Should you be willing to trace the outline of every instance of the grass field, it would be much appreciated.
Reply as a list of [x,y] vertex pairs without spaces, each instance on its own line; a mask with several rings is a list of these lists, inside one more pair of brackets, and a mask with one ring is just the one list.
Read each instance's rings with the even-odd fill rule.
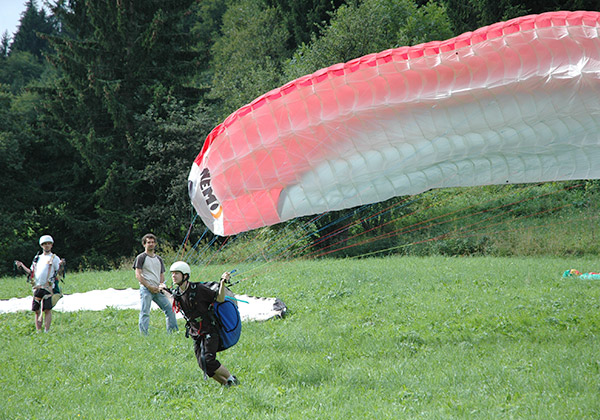
[[[218,357],[242,381],[239,387],[225,390],[213,381],[204,381],[193,355],[192,344],[181,332],[169,336],[164,330],[164,318],[160,311],[152,311],[150,336],[144,338],[137,333],[137,311],[111,309],[100,312],[55,313],[51,334],[35,334],[31,313],[0,314],[0,419],[195,419],[199,418],[274,419],[600,419],[600,282],[560,278],[569,267],[584,271],[600,271],[600,261],[593,258],[489,258],[400,257],[383,259],[296,261],[260,268],[261,275],[235,286],[236,293],[281,297],[291,311],[285,319],[245,323],[241,342]],[[113,287],[137,287],[131,270],[68,274],[66,293]],[[30,294],[23,278],[0,278],[0,299]],[[211,267],[205,270],[213,280],[224,267]]]

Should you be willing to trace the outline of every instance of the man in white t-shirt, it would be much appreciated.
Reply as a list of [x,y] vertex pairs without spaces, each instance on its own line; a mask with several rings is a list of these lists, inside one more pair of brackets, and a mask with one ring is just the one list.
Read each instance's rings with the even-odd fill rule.
[[171,301],[160,291],[159,286],[165,281],[164,277],[165,267],[162,258],[155,253],[155,249],[157,244],[157,238],[152,234],[146,234],[142,239],[142,244],[144,247],[145,251],[137,256],[134,262],[133,267],[135,271],[136,278],[140,284],[140,296],[141,306],[139,318],[139,329],[142,334],[147,335],[149,328],[150,313],[152,301],[154,301],[165,314],[167,332],[178,331],[177,321],[173,311]]
[[59,281],[61,266],[64,262],[56,255],[52,253],[52,249],[54,241],[51,235],[44,235],[39,239],[39,243],[44,252],[35,256],[30,268],[28,268],[20,261],[15,261],[16,266],[24,270],[28,275],[32,284],[33,290],[33,296],[32,309],[35,313],[35,324],[37,332],[42,330],[42,320],[41,311],[43,311],[44,317],[44,331],[49,333],[52,317],[52,297],[54,284]]

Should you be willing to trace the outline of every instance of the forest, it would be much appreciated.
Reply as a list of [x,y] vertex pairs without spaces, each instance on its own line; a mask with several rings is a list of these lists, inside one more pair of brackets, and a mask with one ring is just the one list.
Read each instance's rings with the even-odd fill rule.
[[[528,14],[560,10],[599,10],[597,0],[429,0],[168,0],[54,0],[43,6],[35,0],[28,0],[15,34],[3,33],[0,42],[0,166],[3,170],[0,209],[0,274],[13,273],[13,259],[28,261],[37,250],[38,236],[47,233],[54,235],[56,251],[67,258],[71,269],[100,269],[119,266],[142,248],[138,240],[148,231],[157,234],[164,249],[178,247],[188,231],[193,216],[186,185],[188,172],[208,133],[232,112],[266,92],[320,68],[390,48],[444,39],[496,22]],[[578,193],[584,201],[599,187],[590,181]],[[490,194],[485,188],[468,194]],[[466,244],[472,249],[480,249],[480,244]]]

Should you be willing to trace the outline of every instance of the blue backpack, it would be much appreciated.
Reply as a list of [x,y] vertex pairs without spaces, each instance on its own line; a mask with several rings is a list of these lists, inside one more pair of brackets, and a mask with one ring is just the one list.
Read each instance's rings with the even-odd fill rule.
[[213,308],[219,327],[220,342],[219,351],[221,351],[231,347],[239,341],[242,326],[240,314],[237,305],[227,296],[223,303],[216,302],[213,304]]

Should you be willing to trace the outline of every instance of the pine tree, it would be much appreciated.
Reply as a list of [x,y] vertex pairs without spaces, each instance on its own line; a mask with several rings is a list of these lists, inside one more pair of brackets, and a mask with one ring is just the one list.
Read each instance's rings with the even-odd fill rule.
[[230,7],[223,16],[222,35],[215,43],[212,49],[213,57],[211,64],[214,74],[212,82],[211,98],[222,102],[223,117],[262,94],[282,84],[281,72],[282,64],[292,53],[286,49],[286,42],[289,36],[280,12],[276,7],[267,7],[265,0],[240,0],[235,7]]
[[293,50],[304,43],[309,44],[312,35],[317,35],[324,26],[328,23],[333,11],[342,5],[346,1],[342,0],[267,0],[268,6],[276,6],[280,8],[286,25],[290,34],[289,49]]
[[5,31],[2,36],[0,40],[0,60],[4,59],[8,56],[9,52],[9,47],[11,39],[9,33],[8,35],[8,31]]
[[38,9],[36,0],[28,0],[25,4],[26,8],[21,17],[18,28],[16,32],[12,43],[10,46],[10,52],[28,52],[41,59],[43,53],[48,49],[48,42],[39,35],[46,34],[52,34],[54,30],[52,19],[46,15],[46,11],[42,8]]
[[152,206],[160,194],[144,178],[145,168],[153,164],[146,152],[146,140],[138,135],[140,117],[152,106],[158,107],[168,95],[184,96],[183,82],[194,66],[194,54],[189,51],[189,33],[181,24],[184,15],[194,0],[169,1],[145,0],[97,1],[65,0],[59,2],[53,10],[61,23],[62,35],[47,37],[56,52],[49,57],[61,75],[55,89],[47,92],[48,110],[53,119],[54,129],[59,131],[78,152],[88,181],[85,189],[77,193],[81,207],[75,211],[83,219],[96,222],[98,242],[91,245],[99,248],[110,258],[130,254],[139,241],[134,236],[141,231],[157,230],[158,226],[139,226],[139,215],[144,208]]

